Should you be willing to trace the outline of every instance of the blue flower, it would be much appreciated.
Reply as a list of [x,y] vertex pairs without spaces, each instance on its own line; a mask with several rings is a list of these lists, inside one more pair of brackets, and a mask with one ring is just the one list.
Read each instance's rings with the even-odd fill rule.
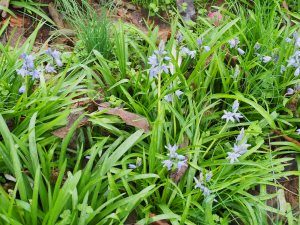
[[209,196],[211,193],[210,189],[203,185],[203,181],[200,176],[199,180],[195,177],[194,176],[194,180],[196,184],[195,187],[195,189],[198,188],[201,190],[204,196]]
[[31,55],[27,55],[26,53],[22,53],[20,57],[24,60],[23,65],[24,68],[28,70],[33,69],[34,69],[34,57]]
[[227,159],[229,159],[231,164],[233,164],[233,163],[238,161],[238,159],[241,155],[237,153],[233,152],[229,152],[227,153],[228,155]]
[[152,66],[150,67],[154,67],[158,66],[159,63],[158,60],[157,56],[154,54],[148,58],[148,64]]
[[239,104],[238,100],[235,100],[233,104],[232,109],[233,112],[231,112],[224,110],[224,114],[221,118],[226,120],[226,122],[232,121],[233,122],[237,121],[239,122],[242,117],[243,119],[243,117],[240,112],[239,114],[238,112],[237,112],[239,108]]
[[170,160],[165,160],[162,162],[164,167],[168,167],[166,168],[170,171],[171,170],[173,166],[173,162]]
[[203,38],[198,38],[197,41],[198,46],[201,46],[203,43]]
[[128,167],[130,169],[136,169],[138,167],[134,164],[129,164]]
[[237,50],[240,55],[244,55],[245,53],[245,51],[240,48],[237,48]]
[[50,48],[48,48],[45,52],[45,53],[53,58],[57,65],[58,66],[60,67],[64,65],[63,64],[61,60],[61,52],[57,51],[58,50],[53,50]]
[[238,38],[234,38],[234,39],[228,41],[228,43],[230,46],[230,48],[236,48],[240,42]]
[[54,67],[50,64],[47,64],[45,68],[45,71],[48,73],[56,73],[57,72]]
[[256,42],[254,46],[254,48],[257,52],[261,47],[260,43]]
[[178,150],[178,146],[176,144],[174,145],[169,144],[166,146],[165,147],[169,152],[169,154],[168,154],[170,158],[177,158],[178,154],[175,152]]
[[21,94],[25,92],[26,90],[26,88],[23,84],[19,89],[19,93]]
[[187,167],[187,165],[186,161],[178,161],[177,164],[178,171],[179,170],[183,169],[181,168],[183,167]]
[[25,67],[20,68],[22,69],[18,69],[16,70],[18,75],[19,75],[23,77],[27,76],[30,72],[28,71],[27,70]]
[[196,52],[194,49],[193,51],[187,48],[188,47],[183,47],[181,48],[181,52],[183,55],[187,55],[192,58],[195,58]]
[[32,79],[38,79],[40,76],[40,71],[38,70],[32,70],[34,71],[30,72],[30,74],[32,77]]
[[248,147],[252,146],[249,144],[247,144],[247,139],[245,139],[245,133],[244,128],[242,128],[239,135],[238,135],[236,139],[236,143],[234,145],[232,149],[232,152],[228,152],[227,155],[228,155],[227,159],[229,159],[231,164],[237,161],[239,160],[237,159],[248,151]]
[[184,92],[181,91],[181,90],[177,90],[176,89],[175,94],[179,99],[180,97]]
[[261,59],[263,63],[267,63],[271,61],[272,59],[272,57],[270,56],[263,56]]
[[209,46],[203,46],[205,52],[209,52],[211,49]]
[[169,95],[164,96],[164,99],[168,102],[172,102],[173,100],[173,95],[171,94],[167,94]]

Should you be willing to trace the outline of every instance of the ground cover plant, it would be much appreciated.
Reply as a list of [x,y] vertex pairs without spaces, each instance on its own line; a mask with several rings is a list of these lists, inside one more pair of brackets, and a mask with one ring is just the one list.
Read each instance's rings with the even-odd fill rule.
[[[94,10],[96,6],[84,1],[64,0],[57,3],[62,14],[76,34],[72,48],[66,48],[54,42],[54,35],[38,47],[34,42],[42,26],[50,23],[42,19],[24,44],[12,47],[9,41],[0,45],[0,224],[82,224],[250,224],[299,224],[298,170],[300,142],[299,98],[300,92],[300,29],[295,4],[288,10],[277,1],[229,1],[217,8],[219,17],[215,18],[200,13],[194,22],[185,20],[176,12],[170,21],[170,34],[167,39],[161,39],[161,29],[152,25],[146,32],[131,24],[112,20],[108,15],[111,9]],[[0,37],[4,34],[10,22],[7,18],[0,29]],[[91,15],[81,20],[87,11]]]

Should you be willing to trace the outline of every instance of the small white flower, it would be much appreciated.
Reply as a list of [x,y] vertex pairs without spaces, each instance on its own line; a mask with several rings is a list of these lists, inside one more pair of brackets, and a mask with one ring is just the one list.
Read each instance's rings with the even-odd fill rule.
[[179,161],[178,160],[177,165],[178,170],[181,170],[182,167],[187,167],[187,165],[186,161]]
[[182,55],[187,55],[191,57],[191,58],[195,58],[196,52],[196,51],[189,50],[187,47],[182,47],[180,52],[181,52]]
[[128,164],[128,168],[131,169],[136,169],[138,167],[134,164]]
[[209,52],[211,49],[209,46],[203,46],[205,52]]
[[187,159],[186,158],[184,155],[183,155],[177,155],[177,159],[182,161]]
[[171,94],[167,94],[169,95],[164,96],[164,99],[168,102],[172,102],[173,100],[173,95]]
[[272,59],[272,57],[268,56],[263,56],[262,58],[262,62],[265,63],[267,63],[271,61]]
[[180,97],[184,92],[180,91],[181,90],[177,90],[176,89],[175,94],[179,99]]
[[230,48],[236,48],[240,42],[238,38],[234,38],[234,39],[228,41],[228,42],[230,46]]
[[238,65],[236,65],[234,74],[232,76],[233,79],[236,79],[240,74],[240,70]]
[[240,119],[244,117],[240,114],[242,113],[233,113],[233,115],[234,119],[238,122],[240,122]]
[[5,179],[13,182],[16,182],[16,178],[9,174],[4,174]]
[[164,167],[168,167],[166,168],[170,171],[172,169],[173,163],[171,160],[165,160],[162,162]]
[[248,142],[244,142],[244,143],[237,145],[238,144],[234,144],[233,151],[233,152],[238,154],[241,155],[242,155],[246,153],[248,149],[248,147],[252,146],[246,143]]
[[200,187],[202,184],[202,180],[199,179],[199,180],[195,177],[194,176],[194,180],[196,184],[195,186],[195,190],[196,188],[200,188]]
[[234,113],[226,111],[227,110],[224,110],[224,114],[221,118],[226,120],[226,122],[232,121],[233,123],[235,121],[234,114]]
[[240,157],[240,154],[233,152],[229,152],[227,153],[228,155],[227,159],[229,159],[231,164],[233,164],[233,163],[238,161],[238,157]]
[[285,40],[286,43],[291,43],[292,41],[292,39],[287,37]]
[[294,75],[296,77],[298,77],[300,74],[300,67],[299,67],[295,70]]
[[293,90],[295,89],[289,88],[288,87],[286,94],[284,95],[293,95],[295,91]]
[[235,114],[237,112],[239,108],[239,104],[238,100],[235,100],[232,106],[232,109]]
[[281,64],[280,71],[281,75],[282,74],[286,71],[286,67],[282,65]]
[[148,58],[148,64],[152,66],[153,67],[155,67],[159,64],[157,56],[154,54]]
[[295,40],[295,47],[299,48],[300,46],[300,37],[297,37]]
[[26,88],[23,84],[19,89],[19,93],[22,94],[26,91]]
[[173,145],[169,144],[166,146],[165,147],[169,152],[169,154],[168,154],[170,158],[177,158],[178,154],[175,152],[178,150],[178,146],[176,144],[172,146]]
[[240,48],[237,48],[237,50],[240,55],[244,55],[245,53],[245,51]]
[[254,48],[257,52],[261,47],[260,43],[256,42],[254,46]]
[[239,134],[236,139],[236,141],[242,141],[243,137],[244,139],[245,133],[244,128],[242,128]]
[[211,179],[213,175],[212,171],[209,171],[206,175],[206,182],[209,182]]
[[300,134],[300,129],[297,129],[296,131],[299,136]]

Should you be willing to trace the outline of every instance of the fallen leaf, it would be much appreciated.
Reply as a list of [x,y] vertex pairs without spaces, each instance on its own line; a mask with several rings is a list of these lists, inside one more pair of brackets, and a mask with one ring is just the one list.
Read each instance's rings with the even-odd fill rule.
[[[2,6],[4,8],[8,8],[10,3],[10,0],[0,0],[0,6]],[[0,8],[0,14],[2,12],[1,16],[4,18],[7,16],[7,13],[4,9],[3,12]]]
[[108,107],[111,105],[107,102],[99,104],[98,110],[111,115],[115,115],[120,117],[127,125],[133,126],[140,129],[143,129],[145,133],[149,132],[150,128],[150,126],[147,119],[146,118],[134,113],[129,112],[121,108],[112,108]]
[[[73,124],[82,114],[84,112],[80,111],[82,112],[72,113],[68,116],[68,122],[66,126],[58,129],[52,132],[52,134],[60,138],[65,138]],[[85,116],[77,127],[80,127],[87,124],[88,122],[88,120]]]
[[57,10],[53,3],[49,3],[48,7],[50,16],[51,16],[53,20],[57,26],[57,27],[61,29],[65,27],[64,24],[62,17]]
[[24,18],[23,18],[19,16],[15,17],[12,17],[10,21],[10,27],[24,27]]
[[152,26],[153,24],[153,27],[157,27],[159,28],[158,35],[159,39],[158,37],[157,44],[161,40],[166,41],[170,38],[171,34],[171,28],[169,24],[165,23],[159,19],[158,18],[154,18],[152,19],[148,18],[148,14],[140,8],[132,6],[132,4],[125,2],[127,1],[123,1],[119,4],[121,7],[117,9],[117,12],[118,18],[137,27],[138,28],[146,34],[149,32],[148,27]]
[[[170,177],[171,177],[172,180],[176,183],[178,183],[185,173],[188,168],[188,165],[186,162],[185,165],[181,166],[181,168],[176,170],[176,171],[172,173]],[[187,156],[185,160],[187,162],[188,160]]]

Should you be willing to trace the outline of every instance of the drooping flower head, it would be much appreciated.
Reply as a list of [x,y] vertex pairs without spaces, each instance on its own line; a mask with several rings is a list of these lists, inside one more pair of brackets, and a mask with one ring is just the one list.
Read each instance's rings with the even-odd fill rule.
[[48,55],[51,56],[56,63],[58,67],[64,66],[63,65],[63,64],[61,60],[61,52],[57,51],[58,50],[53,50],[50,48],[49,48],[44,52]]

